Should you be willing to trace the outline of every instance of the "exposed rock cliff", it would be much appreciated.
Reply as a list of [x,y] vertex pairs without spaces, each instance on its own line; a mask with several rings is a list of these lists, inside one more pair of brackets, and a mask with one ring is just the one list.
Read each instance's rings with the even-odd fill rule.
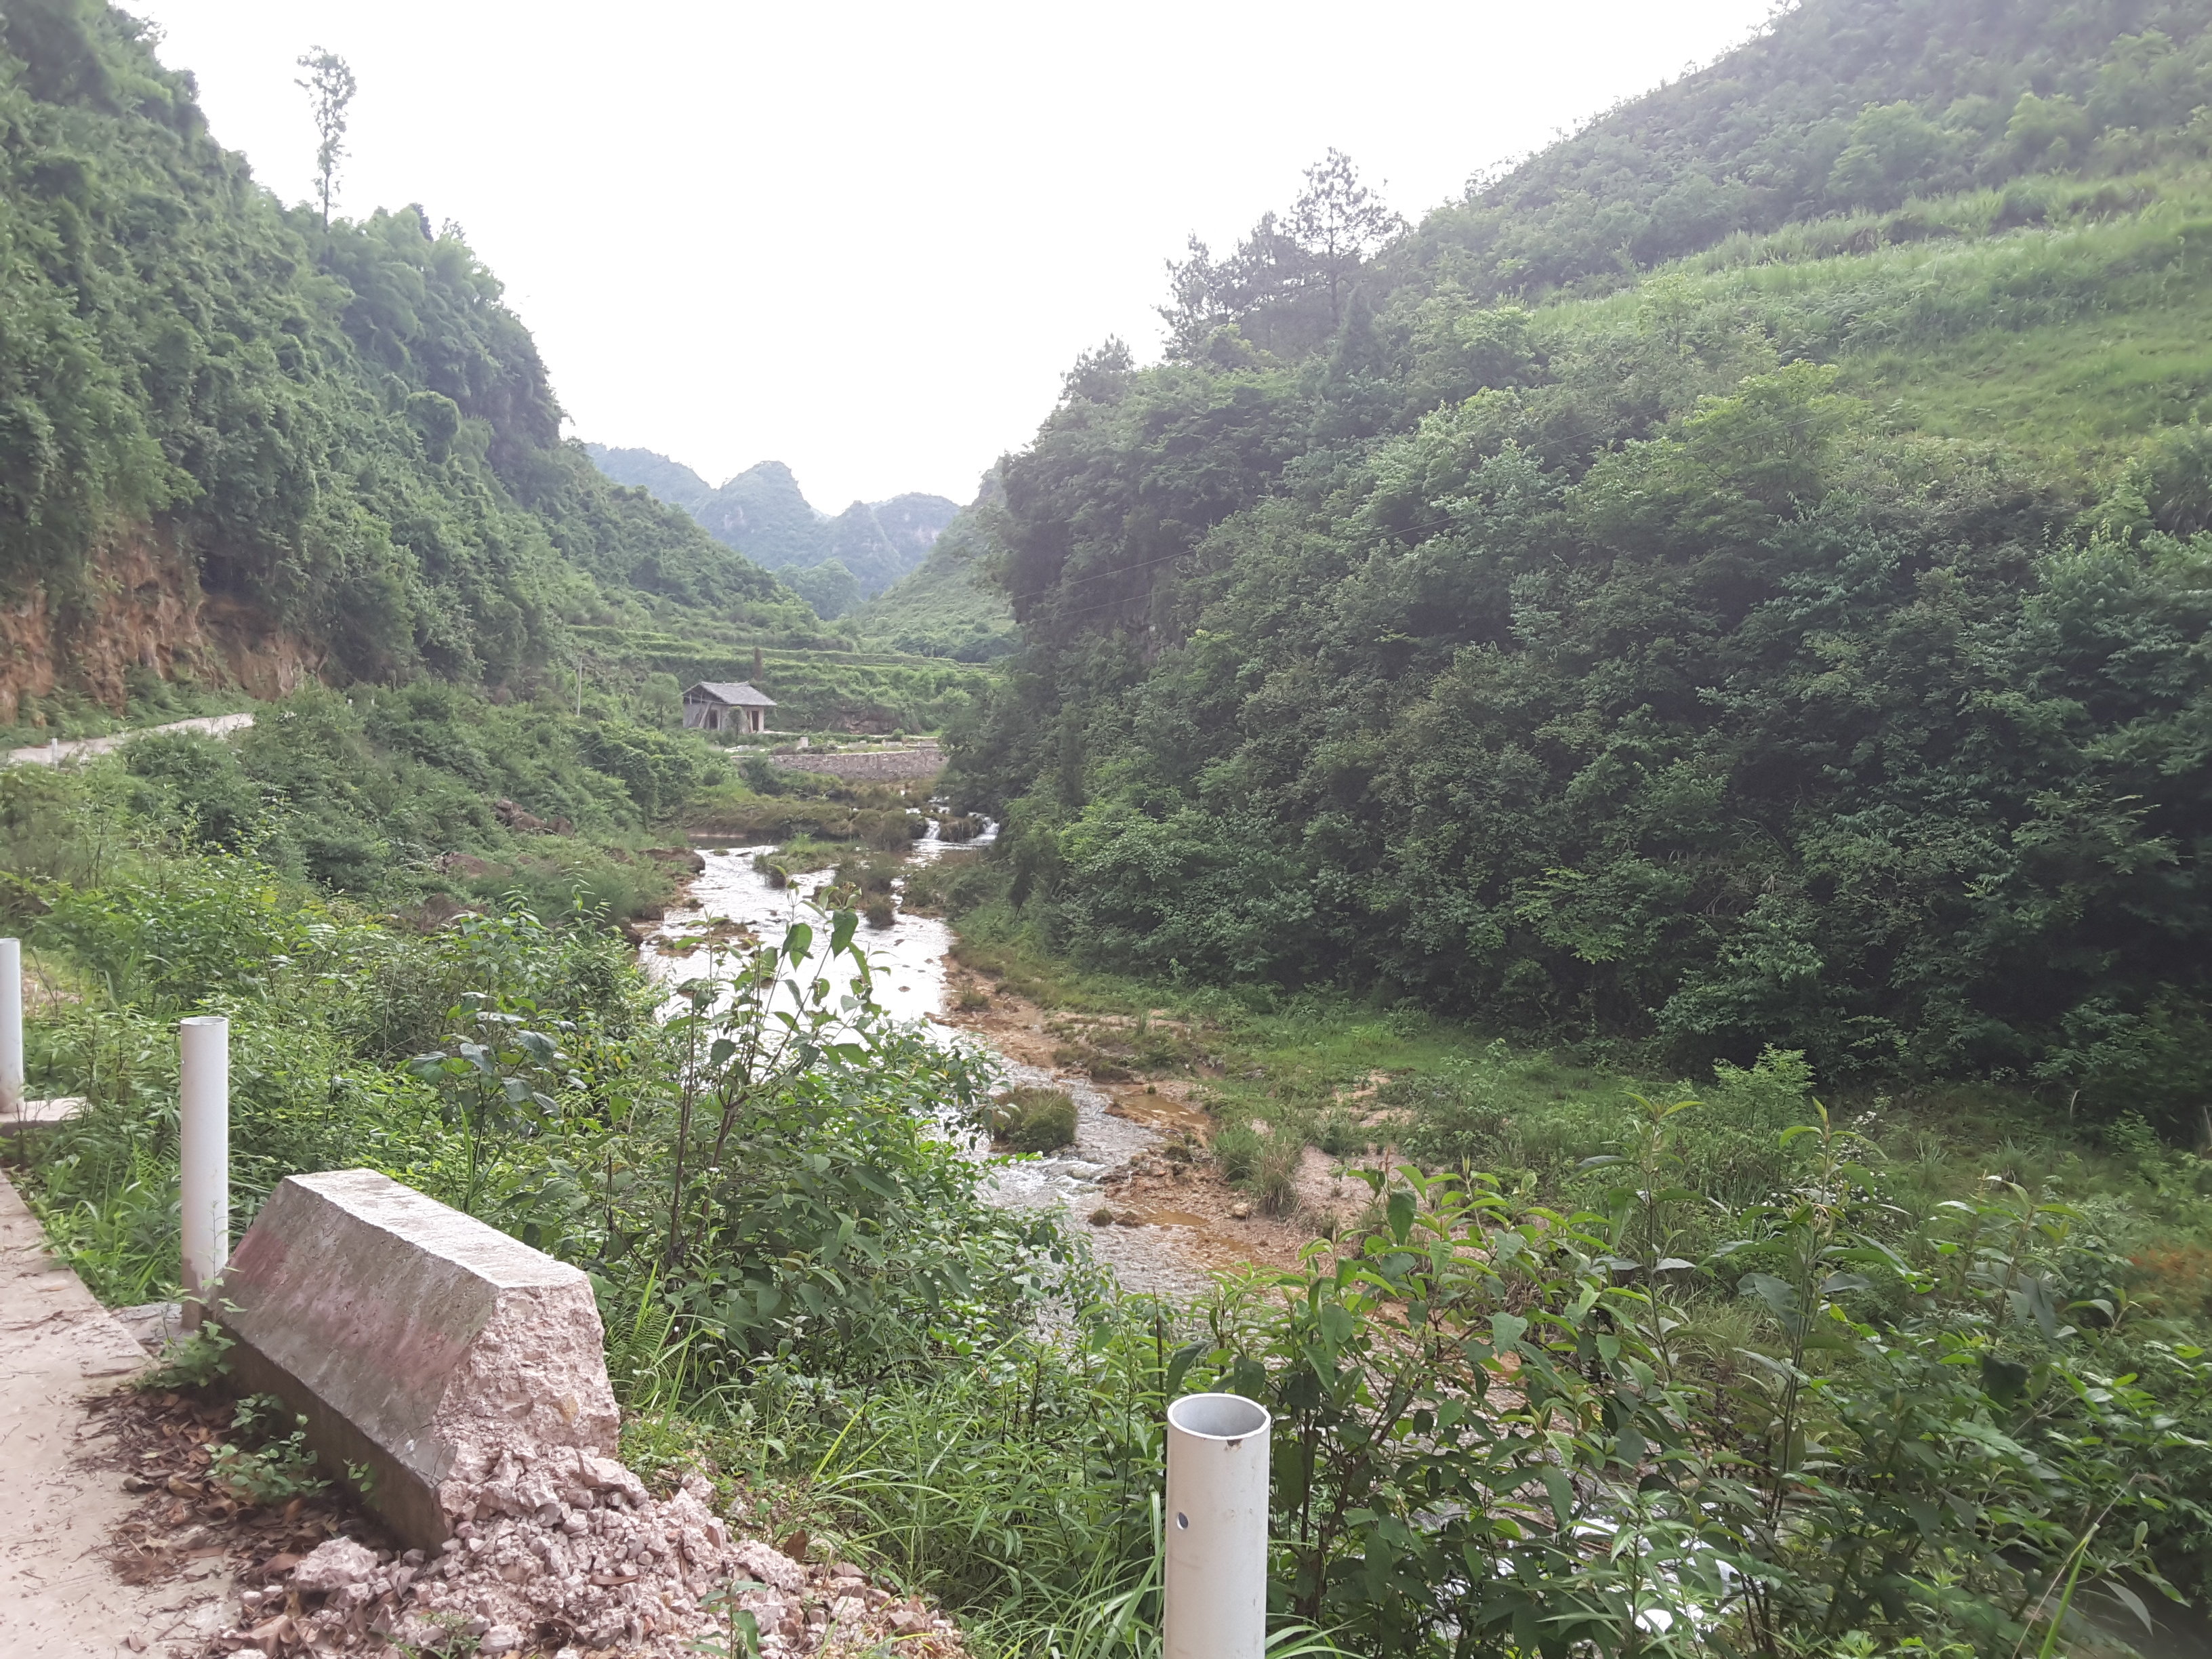
[[0,603],[0,724],[15,723],[26,697],[46,697],[59,690],[76,691],[120,713],[134,669],[166,680],[185,675],[209,684],[234,685],[258,697],[277,697],[295,689],[321,667],[323,656],[312,644],[275,626],[260,609],[242,597],[204,593],[171,535],[143,525],[110,527],[91,547],[82,599],[58,601],[43,585]]

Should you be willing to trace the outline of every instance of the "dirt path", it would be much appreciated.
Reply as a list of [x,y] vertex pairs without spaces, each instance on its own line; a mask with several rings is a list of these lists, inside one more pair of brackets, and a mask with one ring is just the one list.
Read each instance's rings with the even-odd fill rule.
[[196,732],[218,737],[253,725],[255,716],[249,712],[201,717],[96,738],[66,741],[57,739],[46,744],[19,747],[9,751],[1,764],[55,764],[77,757],[108,753],[140,737],[155,732]]
[[234,1616],[228,1575],[187,1577],[156,1585],[129,1585],[118,1577],[108,1554],[111,1534],[139,1502],[124,1490],[120,1454],[107,1417],[89,1412],[88,1402],[112,1391],[146,1363],[146,1354],[73,1273],[46,1255],[40,1229],[9,1181],[0,1177],[0,1490],[7,1495],[0,1530],[0,1659],[131,1659],[135,1655],[197,1652]]

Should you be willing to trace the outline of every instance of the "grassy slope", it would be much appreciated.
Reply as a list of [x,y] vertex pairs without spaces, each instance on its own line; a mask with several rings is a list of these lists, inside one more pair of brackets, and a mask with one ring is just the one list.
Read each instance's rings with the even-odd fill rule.
[[2160,427],[2197,423],[2212,413],[2212,272],[2180,275],[2151,305],[2128,305],[2119,294],[2112,308],[2080,320],[2021,329],[1984,330],[1933,348],[1881,349],[1848,358],[1845,386],[1879,401],[1903,399],[1902,417],[1917,429],[1960,439],[1999,435],[2021,447],[2092,460],[2133,447],[2131,441]]
[[942,534],[922,566],[846,619],[846,625],[863,640],[899,651],[984,662],[1017,651],[1020,638],[1006,595],[991,585],[981,562],[987,550],[971,511],[965,510]]
[[2212,414],[2212,166],[2057,191],[2048,223],[2007,228],[1996,222],[2004,198],[1983,191],[1917,206],[1945,233],[1931,239],[1838,253],[1835,244],[1881,239],[1881,220],[1827,222],[1731,243],[1659,271],[1619,295],[1543,307],[1538,321],[1558,336],[1631,327],[1653,304],[1670,303],[1766,334],[1781,353],[1839,364],[1843,389],[1884,409],[1892,425],[1945,437],[2001,442],[2085,486],[2160,427],[2191,424]]

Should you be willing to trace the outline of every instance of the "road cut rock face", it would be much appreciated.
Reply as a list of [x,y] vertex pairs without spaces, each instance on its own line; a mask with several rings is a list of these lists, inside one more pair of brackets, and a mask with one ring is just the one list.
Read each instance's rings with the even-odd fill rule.
[[619,1419],[605,1368],[602,1326],[585,1274],[377,1172],[361,1170],[290,1176],[277,1188],[236,1249],[220,1285],[234,1370],[247,1388],[275,1393],[307,1417],[309,1443],[334,1471],[364,1463],[372,1474],[368,1500],[410,1545],[435,1551],[485,1504],[487,1488],[507,1513],[557,1513],[562,1502],[613,1479]]

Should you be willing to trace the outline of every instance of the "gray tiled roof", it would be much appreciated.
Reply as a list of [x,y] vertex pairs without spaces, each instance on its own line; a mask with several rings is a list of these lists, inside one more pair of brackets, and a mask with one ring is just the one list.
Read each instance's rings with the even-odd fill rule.
[[775,702],[747,683],[728,683],[701,682],[691,687],[685,694],[687,700],[695,693],[705,693],[709,697],[726,705],[770,708],[777,706]]

